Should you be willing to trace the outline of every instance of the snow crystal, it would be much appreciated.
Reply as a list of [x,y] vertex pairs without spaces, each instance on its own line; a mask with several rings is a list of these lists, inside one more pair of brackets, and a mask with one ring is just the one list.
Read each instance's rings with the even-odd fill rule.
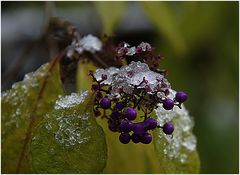
[[[132,61],[129,65],[124,66],[119,69],[111,67],[112,68],[104,69],[97,69],[95,74],[94,75],[97,81],[101,81],[102,79],[102,75],[107,75],[107,79],[100,83],[104,84],[111,85],[112,89],[111,91],[111,95],[114,96],[119,95],[119,93],[123,90],[125,93],[130,94],[133,92],[134,86],[136,86],[141,85],[137,88],[144,88],[149,87],[150,89],[151,90],[147,93],[152,93],[158,90],[158,86],[162,87],[163,82],[166,86],[166,88],[170,88],[170,85],[164,77],[164,76],[158,73],[151,71],[147,64],[139,61],[137,62]],[[140,85],[144,78],[145,78],[146,82]],[[162,90],[164,89],[163,87]]]
[[183,145],[185,147],[189,150],[194,151],[196,147],[196,137],[192,136],[194,135],[189,135],[189,136],[184,138]]
[[141,51],[146,51],[151,48],[151,45],[150,44],[145,42],[142,42],[137,46],[143,50]]
[[[87,113],[80,115],[77,111],[73,111],[73,113],[71,114],[64,114],[64,112],[53,117],[49,115],[45,117],[47,122],[45,123],[45,127],[47,131],[47,132],[52,133],[53,131],[56,140],[57,142],[66,146],[72,146],[76,144],[80,144],[85,142],[89,140],[90,137],[84,132],[91,130],[91,124],[89,120],[89,114]],[[56,126],[54,124],[55,122]]]
[[92,35],[88,35],[86,36],[81,39],[80,38],[79,46],[83,48],[83,50],[90,51],[88,52],[95,53],[96,51],[100,51],[102,47],[102,42],[96,37]]
[[72,57],[72,56],[74,53],[74,51],[78,52],[78,54],[80,54],[84,52],[85,51],[92,52],[90,53],[95,53],[96,51],[100,51],[102,48],[102,42],[96,37],[90,34],[84,37],[79,40],[74,40],[68,50],[67,55],[68,57]]
[[[47,63],[43,65],[40,68],[34,72],[31,72],[25,75],[23,81],[17,82],[12,85],[12,89],[6,91],[1,94],[2,102],[3,103],[9,104],[8,110],[12,110],[5,115],[2,116],[2,120],[3,120],[5,125],[9,128],[17,128],[25,121],[27,116],[28,116],[29,110],[30,109],[26,109],[26,105],[29,105],[23,102],[30,98],[28,97],[32,98],[30,93],[38,88],[39,88],[39,79],[44,76],[46,71],[48,67],[48,63]],[[3,134],[4,136],[6,133],[4,129]]]
[[131,56],[135,54],[136,52],[136,47],[135,46],[130,48],[129,48],[127,53],[125,54]]
[[105,84],[110,85],[112,83],[112,79],[115,74],[118,74],[119,70],[120,69],[113,67],[111,67],[107,69],[97,69],[95,75],[94,73],[94,77],[95,77],[97,81],[101,81],[102,79],[102,75],[107,75],[107,79],[102,82],[102,84]]
[[73,107],[82,103],[83,103],[88,94],[88,93],[87,89],[86,91],[81,91],[78,93],[73,93],[70,95],[65,96],[60,98],[60,99],[56,101],[56,103],[54,107],[56,110],[60,109]]
[[60,144],[64,144],[66,146],[72,146],[76,144],[80,144],[86,142],[89,138],[89,137],[84,135],[84,132],[86,132],[86,130],[90,130],[91,126],[90,122],[88,121],[85,122],[83,126],[81,123],[79,123],[83,118],[84,120],[88,119],[89,115],[88,113],[82,115],[78,115],[76,112],[75,114],[67,116],[60,116],[57,118],[58,124],[58,129],[56,133],[55,134],[55,138]]
[[[167,122],[173,122],[174,124],[175,130],[174,128],[173,136],[171,136],[164,134],[160,129],[159,131],[159,135],[158,135],[160,139],[164,139],[168,142],[164,148],[163,152],[170,158],[177,158],[180,162],[184,163],[187,159],[187,154],[185,154],[183,150],[190,152],[195,150],[196,148],[196,138],[191,132],[192,129],[194,124],[192,118],[190,117],[188,112],[182,104],[182,109],[178,108],[179,107],[174,106],[173,110],[169,111],[165,110],[162,106],[162,104],[159,104],[157,109],[155,111],[157,116],[157,120],[160,126],[162,126]],[[170,89],[169,90],[170,93],[168,97],[170,98],[174,98],[176,92],[174,90]]]

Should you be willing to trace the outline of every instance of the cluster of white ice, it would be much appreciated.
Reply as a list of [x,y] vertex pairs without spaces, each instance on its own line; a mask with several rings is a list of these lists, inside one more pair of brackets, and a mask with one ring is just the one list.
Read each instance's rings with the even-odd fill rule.
[[[181,109],[176,106],[174,106],[173,110],[169,111],[165,110],[162,106],[163,105],[159,105],[157,109],[155,111],[157,116],[157,120],[160,126],[162,126],[167,122],[173,122],[174,126],[175,130],[174,128],[173,136],[170,136],[165,134],[160,130],[159,129],[159,134],[158,136],[161,140],[164,139],[166,143],[165,143],[163,152],[170,158],[175,158],[182,162],[182,163],[186,161],[187,159],[187,155],[189,155],[185,153],[193,151],[196,149],[196,138],[192,133],[192,129],[194,125],[192,118],[190,117],[188,112],[182,104],[182,109]],[[170,93],[169,96],[170,98],[174,98],[176,92],[175,91],[170,89]]]
[[[12,114],[9,116],[2,115],[2,120],[4,120],[5,125],[10,128],[14,127],[18,128],[26,119],[26,117],[30,111],[31,110],[27,108],[28,103],[22,103],[27,100],[25,99],[31,98],[35,98],[31,97],[31,93],[35,91],[39,88],[39,79],[40,79],[44,76],[46,71],[48,67],[48,64],[43,64],[37,71],[33,72],[31,72],[25,75],[23,81],[17,82],[12,85],[12,89],[6,91],[1,94],[2,101],[4,101],[4,103],[9,103],[9,106],[5,109],[4,110],[8,109],[6,110],[16,111],[8,114]],[[2,133],[5,133],[4,129]]]
[[71,58],[75,51],[79,54],[81,54],[85,51],[92,52],[90,53],[95,53],[96,51],[100,51],[102,48],[102,42],[96,37],[92,35],[88,35],[78,40],[73,40],[73,41],[69,49],[68,48],[67,56]]
[[[89,138],[89,136],[84,135],[84,132],[86,132],[86,130],[90,130],[91,126],[89,121],[88,120],[89,115],[88,113],[80,115],[76,113],[71,115],[65,116],[58,116],[60,117],[56,118],[58,123],[58,129],[56,133],[55,134],[55,139],[60,143],[65,145],[66,146],[72,146],[76,144],[80,144],[86,142]],[[85,124],[80,124],[82,123],[82,120],[86,120],[87,121],[83,123]]]
[[72,107],[84,102],[85,98],[88,96],[88,92],[87,90],[85,91],[81,91],[78,93],[73,93],[70,95],[69,95],[62,97],[56,101],[56,103],[54,107],[57,111],[57,109],[68,108]]
[[[124,66],[119,69],[111,67],[107,69],[98,69],[94,75],[97,81],[103,80],[102,79],[102,75],[107,75],[107,79],[100,83],[112,86],[111,94],[114,95],[119,95],[122,89],[125,93],[130,94],[134,91],[134,87],[141,88],[146,88],[148,89],[148,93],[151,93],[163,91],[169,88],[170,88],[170,84],[164,77],[164,76],[158,73],[151,71],[146,63],[143,63],[139,61],[137,62],[132,61],[130,65]],[[143,82],[144,78],[146,80]]]
[[126,48],[127,50],[126,55],[131,56],[136,54],[137,53],[137,49],[140,49],[142,53],[143,52],[152,50],[151,49],[151,45],[150,44],[145,42],[141,42],[137,47],[133,46],[134,47],[129,47],[131,46],[127,43],[124,43],[122,48],[121,46],[118,51],[118,54],[122,54],[125,50]]
[[[48,131],[49,132],[54,132],[55,138],[60,144],[64,144],[66,146],[72,146],[76,144],[80,144],[86,142],[89,138],[85,133],[89,130],[91,129],[91,124],[89,120],[89,114],[87,113],[80,114],[75,110],[71,111],[71,114],[65,111],[65,109],[68,109],[84,103],[86,98],[88,94],[88,91],[82,91],[78,93],[73,93],[70,95],[64,97],[60,97],[56,102],[55,107],[56,113],[50,115],[55,115],[53,116],[47,115],[46,117],[47,123],[46,121],[45,127]],[[57,131],[53,128],[57,126]],[[55,123],[54,127],[53,127],[53,123]]]

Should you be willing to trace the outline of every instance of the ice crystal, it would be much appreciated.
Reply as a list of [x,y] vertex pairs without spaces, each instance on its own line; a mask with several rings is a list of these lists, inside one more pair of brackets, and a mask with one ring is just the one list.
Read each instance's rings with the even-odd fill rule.
[[85,51],[92,52],[90,53],[95,53],[96,51],[100,51],[102,48],[102,43],[98,38],[90,34],[86,36],[78,40],[78,39],[73,40],[73,41],[69,49],[68,48],[67,56],[71,58],[74,53],[75,50],[78,54],[82,54]]
[[91,127],[91,126],[90,122],[86,122],[83,128],[79,122],[82,120],[87,120],[89,116],[89,114],[88,113],[81,115],[80,115],[76,113],[72,115],[64,116],[62,115],[57,118],[56,119],[58,123],[58,125],[57,123],[58,128],[57,132],[55,134],[55,138],[60,144],[64,144],[66,146],[72,146],[76,144],[80,144],[85,142],[90,138],[87,136],[83,136],[83,132],[90,129]]
[[[14,83],[12,86],[12,89],[6,91],[1,94],[2,101],[5,101],[3,102],[10,105],[8,107],[12,106],[10,110],[16,111],[12,113],[10,117],[2,116],[2,120],[4,120],[4,124],[9,128],[14,127],[18,128],[21,124],[26,118],[26,115],[23,115],[30,111],[30,109],[26,108],[27,103],[23,103],[27,98],[31,99],[30,93],[31,93],[39,88],[39,81],[44,75],[45,77],[44,71],[45,73],[48,67],[48,64],[43,64],[37,71],[26,74],[23,80],[24,81]],[[3,129],[3,134],[4,136],[5,132]]]
[[[175,130],[174,131],[173,136],[170,136],[165,134],[160,130],[158,135],[160,139],[165,139],[167,143],[168,144],[165,144],[163,152],[170,158],[176,158],[183,163],[184,162],[185,162],[187,158],[187,154],[183,152],[191,152],[195,150],[196,148],[196,138],[191,132],[192,129],[194,124],[192,118],[190,117],[188,112],[182,104],[182,109],[178,108],[179,107],[174,106],[173,110],[169,111],[165,110],[160,103],[158,107],[155,111],[157,116],[157,119],[160,126],[163,126],[165,122],[170,122],[170,121],[174,123]],[[176,92],[173,90],[169,89],[170,94],[169,92],[168,98],[172,98],[174,97]]]
[[125,43],[121,43],[117,49],[117,54],[123,55],[132,56],[138,53],[140,52],[138,51],[142,52],[151,51],[152,48],[150,44],[145,42],[141,42],[136,48],[135,46],[131,47],[130,46],[129,44],[124,42]]
[[103,84],[107,84],[108,85],[112,83],[112,80],[113,76],[119,72],[119,69],[114,67],[111,67],[107,69],[97,69],[95,74],[94,75],[97,81],[103,80],[102,79],[102,75],[107,75],[107,79],[102,82]]
[[[70,114],[64,112],[65,110],[76,106],[84,102],[88,94],[88,91],[82,91],[78,93],[73,93],[70,95],[64,97],[60,97],[60,99],[56,101],[55,106],[56,113],[52,114],[52,115],[56,115],[54,118],[55,122],[57,126],[57,131],[55,131],[55,129],[52,125],[50,121],[51,116],[49,115],[46,116],[47,122],[49,117],[49,122],[48,122],[44,125],[48,132],[54,132],[55,138],[60,144],[64,144],[66,146],[72,146],[78,143],[82,143],[88,140],[88,136],[83,135],[83,134],[86,130],[90,130],[91,126],[89,119],[88,121],[89,115],[88,113],[81,114],[81,115],[75,110]],[[84,121],[84,125],[82,125],[83,120]]]
[[84,50],[88,51],[92,53],[95,53],[96,51],[100,51],[102,47],[102,42],[96,37],[92,35],[88,35],[84,37],[80,40],[79,45]]
[[143,52],[144,51],[149,51],[147,50],[151,49],[151,45],[150,44],[145,42],[141,42],[138,46],[138,48],[141,48]]
[[127,53],[126,54],[126,55],[130,55],[131,56],[135,54],[136,52],[136,47],[135,46],[130,48],[129,48]]
[[[137,62],[132,61],[129,65],[121,67],[120,69],[114,68],[113,67],[106,69],[98,69],[94,75],[97,81],[103,80],[102,79],[102,75],[107,75],[107,79],[101,82],[103,84],[111,85],[112,88],[111,95],[119,95],[122,89],[126,94],[131,94],[134,88],[134,86],[140,86],[137,88],[144,88],[148,87],[149,88],[149,92],[147,93],[153,93],[159,90],[159,86],[160,87],[164,90],[163,86],[164,86],[169,89],[170,85],[163,75],[160,74],[152,71],[149,69],[148,65],[139,61]],[[141,84],[141,83],[145,78],[145,82]]]
[[83,103],[88,94],[88,91],[81,91],[78,93],[73,93],[70,95],[65,96],[60,98],[60,99],[56,101],[56,103],[54,107],[56,109],[60,109],[73,107],[80,104],[81,103]]

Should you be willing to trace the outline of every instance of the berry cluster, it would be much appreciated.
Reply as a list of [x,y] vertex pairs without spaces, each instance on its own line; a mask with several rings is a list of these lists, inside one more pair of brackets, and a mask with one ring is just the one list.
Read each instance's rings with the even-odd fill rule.
[[[167,81],[164,76],[158,73],[151,71],[147,65],[147,64],[139,62],[133,62],[129,65],[118,69],[111,68],[107,69],[100,69],[95,72],[97,73],[89,72],[93,79],[92,91],[95,93],[95,103],[94,110],[95,116],[100,116],[108,120],[108,128],[113,132],[119,132],[120,134],[119,139],[121,143],[126,144],[130,142],[148,144],[153,140],[150,131],[160,127],[164,133],[168,135],[172,134],[174,130],[174,126],[171,122],[167,122],[163,126],[159,126],[156,119],[149,116],[154,109],[157,108],[158,104],[161,104],[165,110],[171,110],[175,106],[181,107],[182,103],[187,100],[187,95],[181,91],[176,93],[174,100],[169,98],[168,97],[170,85]],[[139,113],[144,114],[138,117]]]

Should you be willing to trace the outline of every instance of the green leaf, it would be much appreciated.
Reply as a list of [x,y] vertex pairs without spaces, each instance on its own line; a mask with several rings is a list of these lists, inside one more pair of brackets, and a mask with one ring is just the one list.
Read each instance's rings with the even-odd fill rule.
[[156,110],[156,116],[158,121],[161,127],[166,122],[170,122],[170,121],[174,124],[174,128],[173,136],[165,135],[162,130],[156,130],[152,133],[154,133],[154,143],[156,154],[159,159],[161,169],[161,173],[171,173],[175,174],[180,173],[199,173],[200,169],[200,162],[198,154],[196,150],[196,137],[192,134],[193,123],[193,119],[189,115],[187,111],[183,105],[181,110],[176,105],[172,111],[167,111],[160,105]]
[[103,130],[97,123],[93,113],[93,96],[89,96],[86,100],[87,91],[79,94],[73,93],[70,95],[62,98],[56,102],[55,108],[52,112],[47,114],[42,122],[38,126],[33,135],[30,146],[30,152],[34,171],[40,173],[101,173],[106,164],[107,154],[107,148]]
[[103,33],[105,33],[108,35],[112,35],[114,30],[117,23],[121,18],[124,14],[124,11],[126,7],[127,2],[123,2],[120,1],[116,2],[95,2],[94,4],[99,14],[102,21],[103,29]]
[[[30,73],[26,75],[23,81],[15,83],[9,91],[3,92],[1,102],[2,107],[1,120],[2,134],[1,132],[2,144],[2,164],[2,173],[16,173],[17,166],[19,161],[20,155],[23,149],[23,143],[26,136],[27,129],[29,125],[30,119],[30,114],[32,111],[43,82],[46,77],[46,73],[48,72],[49,64],[45,64],[39,68],[36,72]],[[42,96],[42,101],[38,106],[37,110],[35,114],[36,120],[34,124],[38,123],[42,118],[43,114],[44,114],[52,109],[55,102],[58,97],[58,95],[63,93],[61,86],[59,75],[59,70],[58,66],[55,66],[51,74],[48,73],[49,77]],[[27,154],[21,162],[22,164],[20,171],[22,173],[31,173],[31,166],[29,166],[29,158]]]
[[152,22],[153,24],[161,35],[170,43],[175,51],[179,53],[184,53],[187,51],[187,47],[186,43],[184,39],[181,35],[181,33],[177,24],[178,21],[177,16],[173,16],[173,14],[171,11],[172,9],[170,8],[168,3],[164,2],[142,2],[143,7],[146,12],[146,14]]

